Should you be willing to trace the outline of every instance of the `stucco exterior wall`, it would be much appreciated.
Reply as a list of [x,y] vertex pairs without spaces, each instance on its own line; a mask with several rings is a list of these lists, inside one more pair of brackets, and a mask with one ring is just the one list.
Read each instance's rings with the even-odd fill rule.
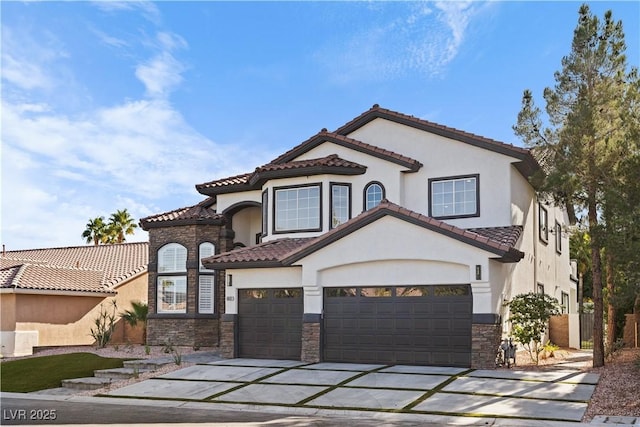
[[[146,301],[147,295],[147,274],[145,273],[118,287],[116,296],[107,298],[101,297],[49,295],[43,294],[15,294],[16,331],[37,331],[39,337],[36,346],[41,347],[79,345],[90,345],[95,342],[90,332],[95,320],[99,316],[101,303],[107,311],[111,313],[112,301],[116,301],[117,308],[116,315],[129,308],[131,300]],[[125,328],[122,324],[118,328]],[[120,338],[124,332],[120,332]]]

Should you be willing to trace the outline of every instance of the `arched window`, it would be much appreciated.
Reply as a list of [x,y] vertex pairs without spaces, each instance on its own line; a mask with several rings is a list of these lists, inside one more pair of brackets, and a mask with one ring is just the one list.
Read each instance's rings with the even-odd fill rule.
[[208,242],[204,242],[199,245],[199,258],[200,262],[199,265],[200,270],[207,270],[204,266],[202,262],[203,259],[211,256],[215,255],[215,247],[213,243]]
[[377,182],[371,182],[365,187],[364,198],[364,210],[368,210],[375,207],[383,200],[385,196],[385,192],[384,188],[381,183]]
[[158,250],[158,264],[157,291],[157,313],[186,313],[187,276],[186,275],[187,249],[182,245],[175,243],[171,243],[164,246]]
[[187,250],[184,246],[176,243],[169,243],[158,250],[158,272],[161,273],[182,272],[186,272]]

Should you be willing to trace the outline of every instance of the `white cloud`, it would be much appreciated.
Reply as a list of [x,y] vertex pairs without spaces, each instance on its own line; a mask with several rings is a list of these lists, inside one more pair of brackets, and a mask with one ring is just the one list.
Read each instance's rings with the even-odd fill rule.
[[[404,15],[385,21],[385,8],[371,9],[380,13],[381,20],[373,20],[368,28],[358,29],[341,45],[333,44],[322,49],[315,54],[315,60],[327,68],[334,81],[345,84],[355,81],[378,81],[396,78],[410,72],[416,72],[430,78],[442,74],[457,55],[466,35],[469,23],[480,8],[484,7],[482,3],[470,1],[466,2],[457,2],[419,3],[408,3]],[[403,5],[393,2],[390,7],[399,8]]]
[[[169,95],[182,81],[183,65],[171,53],[187,47],[186,41],[178,35],[164,32],[157,34],[150,59],[138,62],[135,74],[147,87],[147,98],[122,100],[114,105],[85,108],[74,114],[60,107],[66,98],[85,94],[88,89],[77,83],[71,85],[60,77],[59,69],[66,68],[73,80],[71,59],[60,49],[52,49],[45,34],[22,32],[11,40],[15,29],[3,25],[3,34],[9,34],[10,40],[3,40],[2,57],[13,59],[12,68],[3,68],[2,127],[2,201],[1,214],[2,242],[10,249],[76,245],[83,243],[80,236],[89,218],[108,215],[118,209],[127,208],[135,219],[195,203],[204,197],[197,194],[193,185],[219,177],[237,174],[262,156],[253,149],[218,144],[194,130],[169,100]],[[22,70],[32,70],[29,82],[17,76],[16,66]],[[146,233],[139,231],[129,241],[146,240]]]

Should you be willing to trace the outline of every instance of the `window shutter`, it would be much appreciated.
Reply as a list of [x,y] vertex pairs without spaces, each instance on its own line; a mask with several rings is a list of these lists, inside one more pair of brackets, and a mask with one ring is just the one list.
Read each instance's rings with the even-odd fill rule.
[[199,281],[199,313],[211,314],[214,313],[214,276],[200,276]]

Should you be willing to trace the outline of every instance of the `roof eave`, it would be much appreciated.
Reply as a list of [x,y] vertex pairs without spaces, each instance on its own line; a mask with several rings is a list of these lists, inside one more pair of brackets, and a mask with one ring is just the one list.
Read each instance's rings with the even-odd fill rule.
[[206,260],[203,260],[203,264],[207,269],[218,270],[248,269],[257,268],[267,268],[282,267],[286,266],[282,263],[283,262],[270,260],[268,261],[252,261],[214,262],[206,262]]
[[266,182],[272,179],[289,178],[294,177],[320,175],[324,174],[345,175],[361,175],[366,173],[367,167],[327,166],[321,165],[323,166],[315,166],[299,168],[278,170],[259,172],[252,176],[249,182],[253,186],[260,187]]
[[146,231],[150,229],[157,228],[164,228],[177,226],[194,225],[224,225],[226,221],[222,218],[195,218],[191,219],[187,219],[165,220],[150,222],[148,223],[140,222],[141,228]]
[[29,295],[27,294],[40,295],[65,296],[76,296],[80,297],[84,296],[95,297],[112,297],[118,294],[116,291],[83,291],[61,290],[37,289],[13,288],[1,288],[0,293],[5,294],[22,294]]

